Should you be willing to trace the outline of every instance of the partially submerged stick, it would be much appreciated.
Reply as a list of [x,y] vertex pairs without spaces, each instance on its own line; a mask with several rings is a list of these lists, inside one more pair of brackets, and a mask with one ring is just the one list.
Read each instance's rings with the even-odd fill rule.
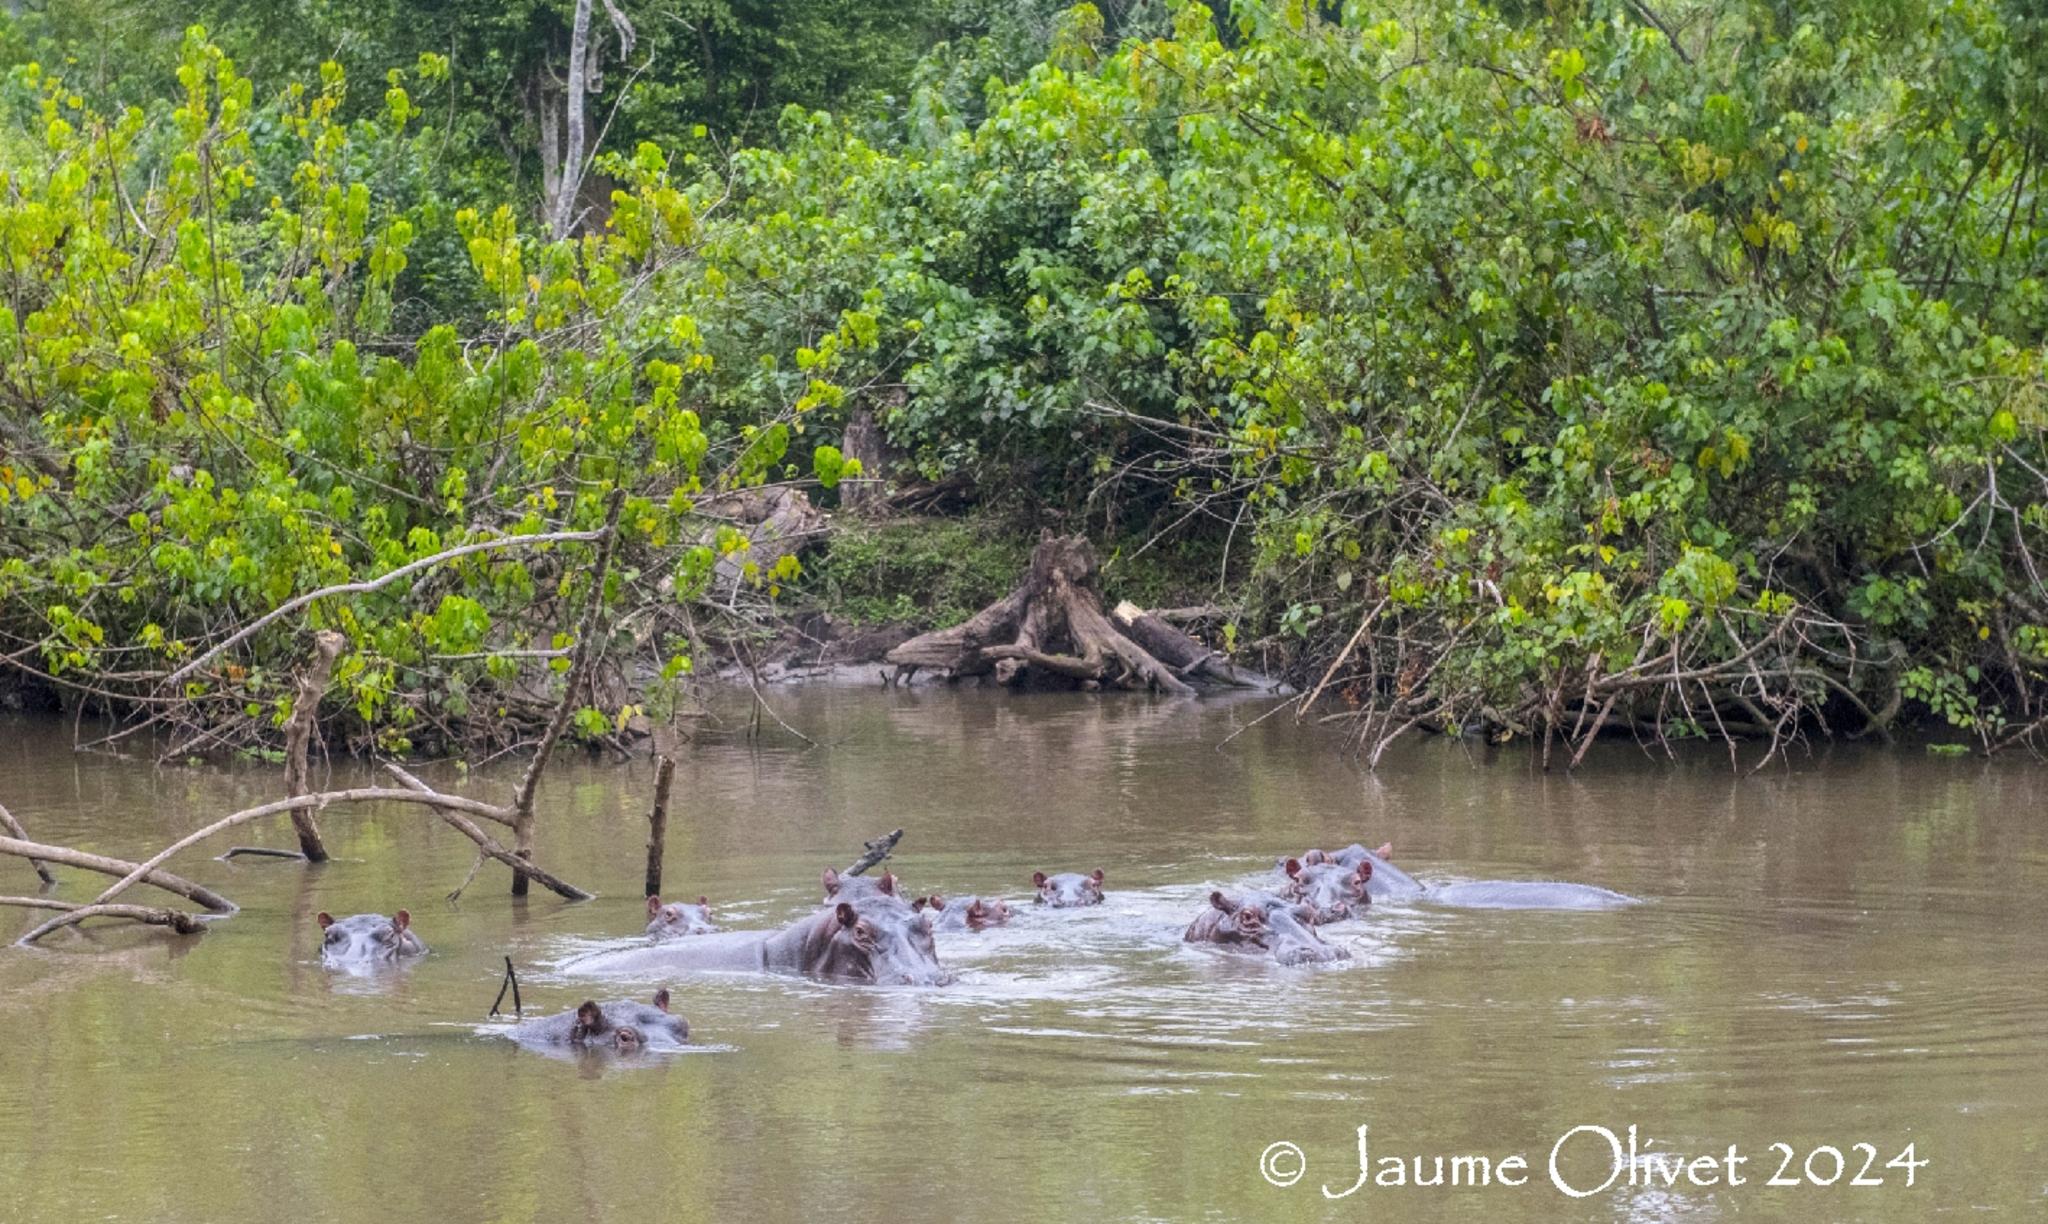
[[899,828],[885,836],[868,841],[865,845],[865,853],[841,874],[850,876],[861,875],[888,857],[903,835],[903,830]]
[[508,987],[512,994],[515,1007],[515,1018],[523,1018],[523,1006],[521,1002],[516,971],[509,955],[504,957],[505,972],[499,992],[488,1013],[491,1018],[500,1015],[500,1008]]
[[[4,805],[0,805],[0,828],[4,828],[16,838],[24,842],[29,840],[28,834],[18,820],[8,811]],[[29,862],[45,885],[54,885],[56,881],[48,866],[43,860],[31,858]]]
[[256,857],[297,861],[306,861],[309,857],[297,851],[264,847],[248,846],[233,846],[217,857],[217,861],[231,861],[239,857]]
[[661,892],[669,795],[674,772],[674,761],[666,755],[661,755],[658,765],[647,846],[645,881],[645,895],[651,897],[658,896]]

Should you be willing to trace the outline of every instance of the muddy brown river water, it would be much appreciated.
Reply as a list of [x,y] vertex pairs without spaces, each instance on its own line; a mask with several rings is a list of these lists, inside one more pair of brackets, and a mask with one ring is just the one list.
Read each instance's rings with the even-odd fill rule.
[[[1933,759],[1915,749],[1830,749],[1736,781],[1716,753],[1653,762],[1624,746],[1597,755],[1576,776],[1542,776],[1523,753],[1418,741],[1368,777],[1333,745],[1276,717],[1217,747],[1265,706],[813,686],[776,695],[784,717],[820,742],[714,735],[685,752],[669,836],[670,891],[706,895],[730,926],[772,926],[806,911],[824,864],[844,865],[868,836],[907,829],[894,868],[917,890],[993,893],[1026,902],[1031,872],[1104,868],[1109,901],[1090,911],[1042,912],[982,935],[939,936],[960,981],[942,989],[876,989],[744,975],[673,977],[693,1052],[623,1064],[552,1060],[513,1047],[482,1022],[510,954],[530,1010],[562,1009],[594,990],[560,968],[581,952],[631,942],[644,921],[638,893],[651,767],[563,760],[543,786],[542,861],[602,897],[581,905],[503,897],[504,875],[493,864],[458,906],[441,899],[469,870],[472,848],[416,810],[329,814],[334,863],[209,862],[205,846],[172,864],[245,907],[198,938],[108,927],[0,954],[0,1220],[1924,1220],[1930,1217],[2048,1219],[2048,770],[2025,760]],[[1308,845],[1393,841],[1401,864],[1424,879],[1568,878],[1625,890],[1646,904],[1590,913],[1457,912],[1423,904],[1378,905],[1365,920],[1329,929],[1354,957],[1347,964],[1287,970],[1181,944],[1178,935],[1212,885],[1242,881]],[[273,766],[171,769],[69,752],[69,726],[0,720],[0,796],[38,838],[138,857],[230,810],[276,796]],[[1653,1164],[1580,1199],[1551,1179],[1553,1146],[1576,1127],[1636,1128],[1643,1152],[1724,1161],[1732,1145],[1744,1185],[1667,1183]],[[411,969],[349,978],[319,965],[316,913],[408,907],[433,953]],[[1358,1180],[1358,1126],[1373,1157],[1526,1160],[1526,1185],[1367,1187],[1334,1199]],[[1574,1191],[1594,1189],[1613,1167],[1600,1131],[1583,1130],[1565,1146],[1559,1174]],[[501,797],[516,767],[425,771],[451,788]],[[32,891],[28,868],[0,859],[0,893]],[[106,882],[63,871],[59,896],[81,900]],[[238,831],[237,840],[289,843],[285,822]],[[34,918],[0,909],[0,934]],[[335,782],[369,775],[337,762]]]

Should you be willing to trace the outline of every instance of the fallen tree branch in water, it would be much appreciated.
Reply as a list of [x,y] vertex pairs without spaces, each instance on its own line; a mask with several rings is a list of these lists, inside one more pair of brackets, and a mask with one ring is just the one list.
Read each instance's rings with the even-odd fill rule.
[[865,845],[865,853],[841,874],[849,876],[859,876],[889,857],[894,848],[903,835],[903,829],[899,828],[885,836],[868,841]]
[[[498,843],[471,821],[460,815],[458,810],[473,810],[472,805],[495,811],[502,810],[436,792],[397,764],[387,764],[385,769],[409,788],[408,798],[431,802],[445,821],[476,843],[482,853],[505,863],[514,873],[515,882],[531,878],[567,900],[593,900],[593,894],[565,881]],[[459,889],[450,898],[458,898],[463,889]],[[515,889],[515,895],[524,895],[524,889]]]
[[59,915],[26,932],[15,942],[26,947],[58,929],[76,925],[94,917],[111,917],[127,919],[149,925],[167,926],[179,934],[197,934],[204,931],[205,923],[199,916],[180,910],[127,904],[79,905],[42,898],[0,897],[0,905],[60,910]]
[[126,877],[120,887],[124,889],[138,880],[187,899],[210,911],[230,914],[238,908],[232,901],[204,887],[169,872],[155,869],[153,865],[142,865],[60,846],[38,843],[10,837],[0,837],[0,853],[74,867],[106,875]]
[[[511,857],[470,821],[457,817],[460,812],[497,812],[495,806],[462,797],[441,794],[421,785],[421,790],[369,787],[319,793],[277,800],[234,813],[183,837],[138,866],[94,900],[96,905],[106,903],[183,850],[226,829],[303,807],[323,809],[339,803],[390,802],[424,804],[444,809],[442,816],[495,856]],[[592,895],[556,880],[528,864],[525,868],[536,878],[571,899],[586,900]],[[0,839],[0,851],[5,851],[7,839]]]
[[[8,811],[4,805],[0,805],[0,826],[13,836],[25,842],[29,840],[28,834],[18,820]],[[31,858],[29,862],[41,880],[46,885],[54,885],[56,881],[47,864],[42,860]]]

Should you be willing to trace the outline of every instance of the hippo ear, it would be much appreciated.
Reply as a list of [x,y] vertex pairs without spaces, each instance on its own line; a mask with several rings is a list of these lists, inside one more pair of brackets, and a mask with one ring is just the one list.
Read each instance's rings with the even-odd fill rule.
[[1328,861],[1330,856],[1320,848],[1307,850],[1302,857],[1302,862],[1308,865],[1319,865]]
[[335,921],[332,915],[325,911],[321,911],[317,916],[318,925],[324,930],[332,925]]
[[666,988],[656,990],[652,1000],[653,1006],[665,1013],[669,1010],[671,999],[670,991]]
[[701,894],[697,900],[697,905],[702,909],[708,910],[708,897]]
[[841,926],[850,928],[857,922],[858,916],[853,906],[842,901],[836,907],[835,913],[837,920]]
[[585,1000],[578,1008],[576,1012],[577,1019],[582,1025],[595,1027],[602,1019],[602,1011],[599,1005],[593,1000]]
[[648,915],[652,918],[659,914],[663,903],[658,895],[649,895],[646,900],[646,907]]
[[914,912],[921,912],[926,908],[932,906],[933,902],[933,898],[929,896],[925,896],[912,899],[910,905]]
[[1291,878],[1298,877],[1302,869],[1303,865],[1299,860],[1293,858],[1289,858],[1284,865],[1285,874]]
[[1098,885],[1102,884],[1105,878],[1105,874],[1103,870],[1099,868],[1092,873],[1091,879]]
[[826,867],[822,874],[823,887],[827,896],[836,895],[840,885],[839,873],[831,867]]
[[1033,874],[1032,880],[1035,886],[1039,888],[1043,888],[1047,882],[1048,876],[1042,871],[1038,871]]
[[393,926],[396,931],[403,932],[410,928],[410,915],[407,909],[399,909],[393,917]]
[[896,892],[897,880],[886,868],[878,883],[878,887],[883,893],[894,896]]
[[1209,900],[1213,907],[1227,914],[1234,913],[1240,908],[1239,904],[1217,889],[1209,894]]
[[1357,868],[1356,875],[1361,882],[1369,880],[1373,874],[1373,867],[1370,859],[1362,859]]
[[1390,840],[1382,844],[1374,853],[1383,860],[1391,862],[1393,855],[1393,846]]
[[967,909],[967,915],[970,920],[979,919],[987,913],[988,908],[981,899],[977,897],[971,901]]

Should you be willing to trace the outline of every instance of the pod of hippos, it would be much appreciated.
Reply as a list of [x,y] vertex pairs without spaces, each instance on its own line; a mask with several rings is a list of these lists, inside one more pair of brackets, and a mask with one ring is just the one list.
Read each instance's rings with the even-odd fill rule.
[[[646,949],[600,954],[584,964],[613,971],[640,969],[751,969],[870,984],[943,985],[954,979],[937,959],[933,930],[976,932],[1011,921],[1013,906],[998,897],[928,895],[909,898],[895,875],[856,876],[824,870],[822,906],[812,914],[773,932],[721,932],[704,896],[691,903],[647,899]],[[1315,849],[1278,861],[1270,877],[1235,892],[1212,890],[1182,939],[1295,966],[1348,959],[1350,952],[1323,939],[1319,927],[1362,918],[1376,900],[1400,900],[1462,908],[1599,910],[1637,904],[1637,899],[1604,888],[1554,881],[1480,881],[1428,886],[1393,865],[1391,844],[1371,850],[1355,844],[1333,852]],[[571,1012],[515,1023],[504,1034],[525,1047],[555,1054],[605,1052],[624,1054],[680,1049],[688,1038],[688,1021],[669,1012],[670,993],[663,988],[648,1002],[586,1000]],[[321,912],[323,965],[347,973],[373,972],[427,953],[406,909],[392,915],[360,914],[338,919]],[[1089,873],[1034,873],[1035,904],[1054,910],[1102,904],[1105,875],[1099,868]]]

